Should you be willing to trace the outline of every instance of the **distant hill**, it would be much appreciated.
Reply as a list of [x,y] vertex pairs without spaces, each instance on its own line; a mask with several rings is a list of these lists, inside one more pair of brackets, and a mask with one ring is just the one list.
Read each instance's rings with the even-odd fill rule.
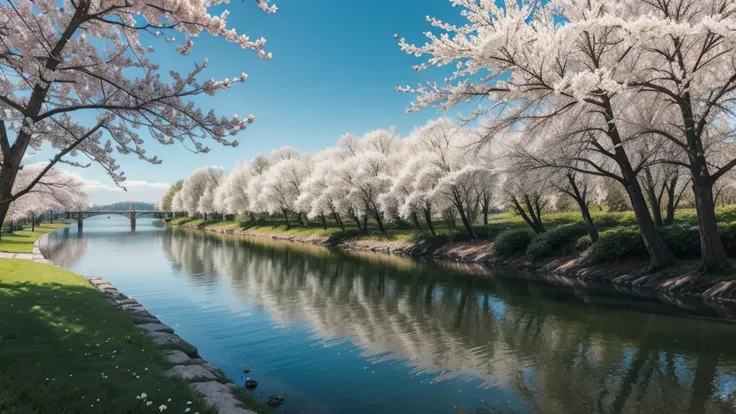
[[89,210],[94,211],[127,211],[132,209],[141,211],[146,210],[155,210],[154,204],[146,202],[119,202],[114,204],[104,205],[95,205]]

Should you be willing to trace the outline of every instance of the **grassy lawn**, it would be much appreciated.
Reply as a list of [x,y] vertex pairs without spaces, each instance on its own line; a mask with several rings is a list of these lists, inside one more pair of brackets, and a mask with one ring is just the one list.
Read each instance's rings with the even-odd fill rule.
[[[55,267],[21,260],[0,260],[0,377],[0,413],[18,414],[35,413],[158,413],[161,405],[168,406],[165,412],[182,413],[189,407],[191,412],[210,413],[199,396],[182,380],[170,378],[163,373],[169,368],[161,355],[159,348],[142,336],[125,314],[118,310],[78,275]],[[146,392],[150,406],[135,397]]]
[[[459,220],[455,228],[451,228],[441,219],[435,218],[434,225],[437,236],[432,236],[424,222],[420,222],[421,228],[417,229],[413,224],[405,222],[386,222],[386,232],[382,233],[374,221],[368,221],[368,232],[359,231],[355,223],[344,219],[346,228],[343,232],[333,221],[329,221],[326,229],[318,222],[312,221],[305,227],[300,225],[295,218],[289,230],[282,219],[273,218],[266,220],[259,220],[254,223],[243,221],[206,220],[194,218],[180,217],[172,220],[171,224],[175,225],[201,228],[230,227],[236,229],[244,229],[250,232],[259,234],[298,237],[330,237],[337,241],[350,240],[396,241],[410,243],[421,243],[440,244],[471,239]],[[520,216],[509,212],[490,215],[488,224],[474,224],[474,231],[479,239],[492,240],[503,230],[524,229],[530,228]],[[614,213],[602,211],[592,211],[593,218],[601,229],[622,226],[637,225],[633,212]],[[576,212],[548,213],[542,217],[548,230],[561,225],[573,223],[583,223],[580,213]],[[680,217],[689,217],[695,214],[683,209]]]
[[12,234],[3,234],[0,240],[0,252],[17,253],[32,253],[34,242],[44,235],[62,228],[68,227],[69,223],[57,222],[55,223],[43,223],[36,227],[35,231],[30,231],[30,225],[27,230],[17,231]]

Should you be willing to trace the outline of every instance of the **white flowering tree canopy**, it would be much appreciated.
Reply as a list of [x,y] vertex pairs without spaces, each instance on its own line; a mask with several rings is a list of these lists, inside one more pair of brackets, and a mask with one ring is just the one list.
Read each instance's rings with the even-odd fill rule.
[[[247,79],[246,73],[234,72],[232,78],[220,80],[206,78],[207,59],[197,63],[188,71],[171,70],[164,74],[156,62],[153,42],[159,47],[173,47],[182,55],[190,54],[197,36],[206,33],[255,52],[265,60],[272,56],[264,50],[265,39],[254,39],[228,26],[229,11],[213,16],[210,9],[229,2],[225,0],[73,0],[8,0],[0,3],[0,129],[0,153],[3,161],[0,184],[0,206],[23,194],[24,189],[13,190],[13,183],[28,147],[39,149],[45,142],[58,152],[48,165],[64,162],[79,166],[89,165],[89,161],[99,163],[119,186],[126,180],[113,154],[132,154],[151,163],[162,162],[157,156],[148,154],[143,145],[149,138],[165,145],[181,142],[194,152],[208,152],[207,139],[228,146],[238,145],[233,136],[254,120],[252,115],[242,118],[237,115],[222,116],[203,109],[191,99],[198,95],[212,95]],[[257,7],[271,14],[277,10],[267,0],[255,0]],[[83,161],[68,160],[66,156],[83,156]],[[30,180],[29,187],[37,184],[39,180]]]
[[211,213],[215,211],[215,194],[218,187],[223,180],[224,174],[223,169],[219,167],[205,167],[196,170],[188,177],[184,181],[181,190],[176,193],[172,202],[172,207],[174,211],[182,211],[186,212],[190,215]]
[[[38,214],[50,211],[79,210],[88,207],[88,195],[85,190],[82,180],[79,175],[53,168],[46,173],[41,181],[30,191],[10,203],[7,217],[11,220],[20,220],[29,218],[34,214]],[[47,166],[43,162],[26,166],[19,174],[15,184],[17,188],[24,188]]]

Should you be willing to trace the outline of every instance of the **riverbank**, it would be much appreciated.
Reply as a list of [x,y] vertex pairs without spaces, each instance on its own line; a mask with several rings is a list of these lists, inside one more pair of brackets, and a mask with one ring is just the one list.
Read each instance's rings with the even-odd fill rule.
[[[565,216],[553,217],[560,223],[546,234],[525,242],[522,247],[511,254],[499,254],[496,244],[502,234],[513,234],[522,230],[518,221],[508,221],[508,216],[497,217],[482,229],[489,239],[470,240],[444,235],[431,238],[409,231],[395,231],[388,234],[363,233],[332,228],[287,228],[276,225],[245,226],[232,221],[210,221],[179,219],[172,221],[170,225],[201,230],[215,233],[267,238],[291,242],[309,244],[351,251],[368,251],[398,255],[429,258],[534,271],[552,283],[580,287],[590,284],[606,284],[622,287],[624,291],[636,291],[639,297],[654,297],[664,295],[674,298],[681,297],[696,297],[708,301],[721,301],[736,302],[736,282],[733,275],[720,275],[704,283],[700,278],[697,260],[680,259],[672,269],[653,273],[647,271],[648,261],[636,253],[636,238],[630,241],[625,238],[637,237],[636,231],[622,225],[627,218],[623,215],[619,215],[616,226],[603,232],[614,233],[614,244],[604,240],[597,252],[589,245],[583,249],[579,248],[581,237],[566,237],[566,233],[577,234],[564,229],[576,223],[564,223]],[[629,257],[602,262],[591,259],[592,254],[601,255],[600,250],[607,251],[612,249],[631,250]],[[536,245],[546,246],[547,253],[538,259],[530,259],[527,248],[536,242]],[[680,223],[687,222],[687,210],[680,218]],[[683,227],[672,227],[676,232]],[[489,240],[495,234],[495,240]]]
[[262,406],[244,390],[229,381],[219,369],[199,358],[196,348],[182,340],[134,300],[122,294],[100,278],[85,279],[78,275],[54,266],[27,260],[2,260],[0,264],[0,364],[0,413],[153,412],[229,413],[238,414],[267,413],[271,410]]

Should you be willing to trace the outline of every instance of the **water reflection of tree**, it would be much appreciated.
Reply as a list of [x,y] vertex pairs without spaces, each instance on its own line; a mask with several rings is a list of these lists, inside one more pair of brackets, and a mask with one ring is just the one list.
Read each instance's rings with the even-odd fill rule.
[[335,340],[350,340],[374,360],[403,358],[419,371],[436,373],[436,380],[468,376],[481,378],[486,386],[500,386],[512,390],[535,411],[549,413],[657,413],[733,412],[736,386],[736,350],[720,344],[736,340],[736,333],[731,325],[693,319],[616,310],[585,293],[555,289],[545,285],[466,276],[442,267],[396,258],[334,254],[318,248],[216,237],[189,232],[159,239],[172,262],[198,283],[213,283],[220,274],[235,299],[254,300],[279,323],[287,324],[307,320],[317,336],[328,344]]
[[52,258],[53,262],[58,266],[66,268],[73,266],[86,252],[88,247],[88,240],[83,237],[69,237],[69,229],[64,229],[55,234],[53,234],[48,237],[44,238],[41,245],[41,249],[45,257]]

